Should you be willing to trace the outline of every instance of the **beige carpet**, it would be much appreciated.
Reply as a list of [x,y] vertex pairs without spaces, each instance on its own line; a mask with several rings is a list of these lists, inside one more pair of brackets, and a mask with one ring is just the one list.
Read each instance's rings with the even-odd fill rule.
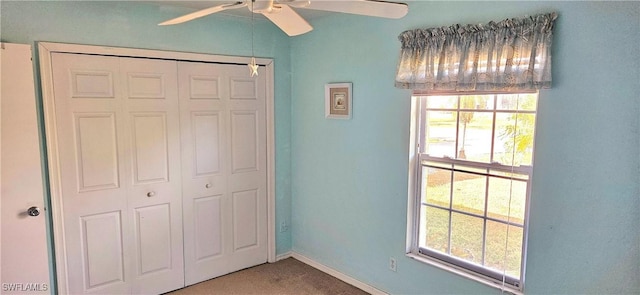
[[279,294],[304,295],[310,294],[343,295],[363,295],[367,293],[342,281],[324,273],[291,257],[272,264],[267,263],[190,286],[167,294],[173,295],[196,294]]

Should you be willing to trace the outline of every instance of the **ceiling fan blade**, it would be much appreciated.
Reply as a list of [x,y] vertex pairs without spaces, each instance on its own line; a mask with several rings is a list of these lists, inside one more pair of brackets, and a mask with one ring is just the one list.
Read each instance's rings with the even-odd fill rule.
[[316,0],[311,0],[309,5],[299,7],[301,8],[328,11],[354,14],[386,18],[397,19],[404,17],[408,12],[408,5],[404,3],[400,3],[365,0],[334,0],[330,1]]
[[185,15],[163,22],[157,25],[171,25],[183,23],[188,21],[209,15],[218,12],[230,9],[233,9],[247,6],[247,2],[235,2],[235,3],[216,6],[204,9]]
[[313,28],[309,23],[291,8],[287,5],[274,5],[272,12],[263,12],[262,14],[271,21],[289,36],[294,36],[306,33],[312,30]]

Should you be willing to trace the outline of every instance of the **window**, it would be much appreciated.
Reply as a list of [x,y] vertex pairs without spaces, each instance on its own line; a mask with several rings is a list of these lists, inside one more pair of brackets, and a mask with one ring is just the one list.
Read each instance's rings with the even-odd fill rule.
[[428,261],[467,273],[488,282],[496,282],[511,289],[522,290],[526,242],[527,214],[532,171],[533,153],[537,100],[537,93],[479,94],[434,96],[416,93],[413,98],[414,108],[412,135],[411,175],[413,180],[410,184],[409,232],[411,236],[409,249],[415,256],[424,258]]

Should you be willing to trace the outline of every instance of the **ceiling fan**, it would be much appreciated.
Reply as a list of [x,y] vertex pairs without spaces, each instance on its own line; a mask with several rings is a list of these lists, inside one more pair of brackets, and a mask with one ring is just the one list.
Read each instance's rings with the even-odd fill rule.
[[247,7],[252,13],[259,13],[263,15],[277,26],[289,36],[294,36],[306,33],[314,29],[308,22],[290,7],[354,14],[377,17],[396,19],[404,17],[408,11],[408,6],[404,3],[391,2],[374,0],[334,0],[330,1],[324,0],[245,0],[232,3],[219,5],[204,9],[185,15],[161,23],[158,25],[172,25],[182,23],[222,11]]

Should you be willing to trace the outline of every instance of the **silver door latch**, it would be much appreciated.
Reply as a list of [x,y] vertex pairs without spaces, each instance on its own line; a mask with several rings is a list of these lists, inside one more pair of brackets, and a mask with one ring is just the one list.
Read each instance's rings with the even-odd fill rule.
[[34,217],[39,215],[40,213],[40,209],[37,207],[33,206],[28,209],[27,212],[29,216],[33,216]]

